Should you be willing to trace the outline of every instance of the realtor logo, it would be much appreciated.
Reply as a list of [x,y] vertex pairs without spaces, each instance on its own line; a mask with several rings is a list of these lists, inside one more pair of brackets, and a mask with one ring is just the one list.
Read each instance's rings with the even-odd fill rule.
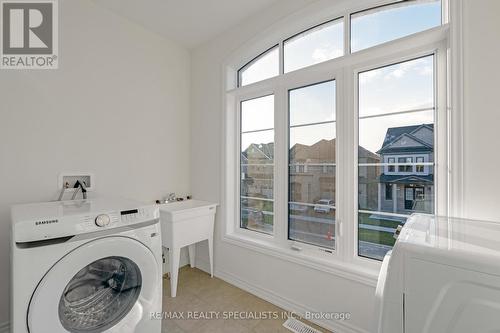
[[2,0],[0,3],[1,12],[0,16],[1,22],[1,48],[0,55],[1,57],[0,68],[5,69],[56,69],[58,65],[57,0],[48,0],[14,1]]

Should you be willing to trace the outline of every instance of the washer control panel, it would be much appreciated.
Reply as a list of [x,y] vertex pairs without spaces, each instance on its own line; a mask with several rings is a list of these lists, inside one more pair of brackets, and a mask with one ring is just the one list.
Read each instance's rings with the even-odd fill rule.
[[111,220],[110,216],[107,214],[99,214],[95,219],[95,224],[99,227],[104,227],[110,224]]
[[149,220],[156,218],[157,218],[157,214],[155,214],[155,210],[153,208],[153,210],[149,207],[144,207],[146,208],[141,208],[129,210],[121,211],[120,214],[120,219],[122,224],[132,224]]
[[83,217],[81,222],[77,226],[77,230],[83,232],[85,231],[90,232],[100,230],[100,229],[111,228],[142,223],[158,218],[157,207],[142,207],[144,208],[130,209],[131,210],[104,212],[97,215],[88,215]]
[[66,202],[55,202],[18,205],[14,207],[12,212],[13,224],[13,237],[16,243],[24,243],[66,237],[71,237],[81,234],[89,233],[124,227],[138,227],[145,223],[159,221],[159,209],[157,205],[146,205],[123,199],[102,199],[85,200]]
[[80,229],[90,231],[97,229],[106,228],[111,228],[142,223],[157,218],[156,209],[149,207],[142,208],[132,209],[117,212],[115,211],[103,213],[96,216],[86,216],[83,221]]

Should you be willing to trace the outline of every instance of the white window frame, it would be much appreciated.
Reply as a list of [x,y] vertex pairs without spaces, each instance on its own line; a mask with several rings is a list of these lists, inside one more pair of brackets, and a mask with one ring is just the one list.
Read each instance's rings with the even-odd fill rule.
[[[448,151],[449,111],[447,105],[447,40],[444,39],[417,46],[405,48],[402,44],[398,52],[395,52],[392,57],[389,55],[385,58],[380,60],[368,61],[355,69],[354,82],[356,88],[358,85],[358,74],[374,68],[378,68],[430,55],[434,55],[434,104],[435,108],[434,113],[434,160],[435,168],[434,172],[435,180],[434,178],[435,215],[447,215],[448,211],[448,174],[449,160]],[[348,213],[355,212],[350,218],[354,223],[351,233],[350,239],[353,243],[350,250],[355,246],[355,251],[351,256],[352,262],[356,265],[368,265],[373,267],[373,259],[362,257],[358,255],[358,248],[357,244],[358,234],[358,230],[357,226],[358,216],[357,198],[358,192],[357,167],[355,170],[355,184],[353,184],[355,189],[353,201],[354,204]],[[358,90],[354,89],[355,96],[352,100],[354,103],[354,109],[353,118],[357,124],[359,112],[357,103],[358,99]],[[357,141],[359,137],[358,126],[355,127],[356,132],[354,136],[356,143],[355,147],[357,147]],[[357,149],[353,154],[354,165],[358,166],[357,153]],[[408,157],[408,155],[396,156],[397,157]],[[398,167],[398,174],[406,174],[400,173]]]
[[[284,156],[286,163],[286,169],[279,170],[288,170],[289,158],[289,144],[288,140],[289,122],[289,103],[288,95],[289,91],[334,80],[336,89],[336,113],[335,117],[336,137],[335,179],[337,184],[336,189],[335,206],[336,214],[338,209],[339,200],[338,191],[339,186],[338,182],[340,175],[338,162],[339,156],[338,116],[338,111],[342,106],[340,97],[338,93],[338,79],[340,75],[340,71],[336,70],[327,70],[323,73],[316,73],[313,75],[302,78],[297,78],[289,81],[289,85],[284,81],[284,89],[286,98],[285,103],[284,128],[287,139],[285,143]],[[289,248],[299,248],[308,255],[317,256],[328,259],[332,257],[337,258],[341,256],[341,251],[338,250],[336,238],[335,243],[335,248],[334,250],[314,245],[288,239],[288,205],[289,177],[286,178],[283,198],[287,198],[283,205],[285,222],[284,227],[285,246]],[[335,235],[338,235],[340,231],[339,226],[339,220],[337,214],[336,216],[335,231]]]
[[[238,155],[238,166],[240,181],[237,182],[237,193],[239,194],[238,207],[237,205],[238,214],[241,214],[241,156],[241,137],[243,133],[241,131],[241,107],[243,102],[262,97],[266,97],[272,95],[276,98],[272,92],[265,95],[261,95],[247,98],[243,95],[238,97],[236,101],[237,105],[236,109],[237,111],[237,121],[240,132],[237,139]],[[238,226],[234,229],[246,236],[250,236],[256,233],[262,235],[258,237],[260,237],[263,239],[270,239],[269,237],[270,235],[273,239],[275,235],[274,222],[275,217],[273,216],[273,234],[266,234],[266,233],[243,228],[241,228],[241,218],[238,219]],[[263,199],[263,201],[273,201],[273,212],[275,208],[275,202],[274,189],[276,185],[276,179],[275,175],[276,167],[275,160],[273,163],[273,199]],[[274,133],[274,137],[276,138],[275,126],[273,129]]]
[[[358,123],[357,96],[357,74],[364,71],[428,55],[435,54],[435,100],[435,140],[437,148],[434,153],[435,173],[435,214],[444,215],[448,212],[448,176],[449,164],[448,137],[450,133],[447,99],[447,58],[449,44],[448,1],[443,0],[443,25],[354,53],[349,52],[350,13],[395,1],[366,1],[364,6],[345,9],[335,6],[316,15],[310,14],[311,20],[306,20],[300,26],[304,31],[316,25],[344,15],[344,34],[346,43],[344,56],[241,87],[236,87],[236,71],[249,59],[278,43],[280,48],[280,73],[283,73],[283,41],[298,32],[296,25],[284,23],[277,32],[255,40],[253,44],[234,53],[223,65],[225,91],[223,95],[225,110],[223,119],[224,125],[223,148],[223,202],[224,208],[221,235],[223,241],[362,282],[374,286],[381,262],[358,256],[357,230],[358,198],[357,157]],[[329,254],[316,246],[288,240],[288,177],[277,177],[278,173],[288,169],[288,144],[287,140],[288,122],[288,90],[333,79],[336,81],[337,102],[336,117],[337,130],[336,143],[336,250]],[[274,206],[274,235],[267,235],[239,228],[239,188],[240,152],[239,133],[240,101],[274,94],[275,115]],[[294,246],[300,247],[302,251],[293,250]],[[454,156],[453,161],[459,160]]]

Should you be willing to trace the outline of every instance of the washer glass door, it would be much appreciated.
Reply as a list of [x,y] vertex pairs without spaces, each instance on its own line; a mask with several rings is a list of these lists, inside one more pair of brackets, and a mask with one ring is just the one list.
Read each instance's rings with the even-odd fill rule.
[[[61,249],[71,249],[50,268],[40,281],[32,295],[27,314],[28,329],[30,333],[70,332],[75,333],[98,333],[147,332],[152,323],[147,318],[147,313],[161,311],[161,264],[151,250],[138,240],[120,236],[111,236],[88,241],[79,245],[61,246]],[[58,247],[52,250],[54,257],[58,252]]]
[[67,331],[76,333],[83,332],[102,332],[118,323],[130,310],[136,302],[141,290],[142,277],[139,268],[134,262],[127,258],[116,256],[96,260],[79,271],[69,282],[61,295],[58,308],[59,316],[62,325]]

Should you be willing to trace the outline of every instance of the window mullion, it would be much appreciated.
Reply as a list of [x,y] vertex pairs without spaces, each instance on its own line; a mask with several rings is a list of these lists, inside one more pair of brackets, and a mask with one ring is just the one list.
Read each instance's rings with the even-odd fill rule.
[[280,41],[279,46],[279,71],[280,75],[284,73],[284,46],[283,41]]
[[287,139],[287,99],[286,90],[282,87],[278,87],[275,91],[275,164],[274,175],[275,203],[274,207],[275,211],[275,241],[282,245],[286,245],[287,241],[287,227],[288,223],[287,210],[287,203],[288,199],[287,190],[287,171],[288,158]]
[[344,55],[347,55],[351,53],[351,42],[350,38],[351,26],[351,17],[349,12],[347,12],[344,17]]
[[355,206],[357,191],[357,133],[358,131],[356,119],[357,114],[355,101],[357,100],[356,80],[352,68],[345,68],[343,72],[343,84],[341,85],[343,90],[343,104],[341,109],[342,119],[342,124],[338,127],[342,128],[342,137],[343,159],[341,162],[341,168],[342,172],[341,179],[343,179],[341,191],[344,200],[342,216],[342,223],[343,231],[342,240],[344,253],[343,257],[345,261],[351,261],[356,255],[357,234],[356,229],[357,224]]
[[434,173],[438,176],[435,182],[435,203],[436,205],[435,214],[445,216],[449,214],[449,176],[448,172],[449,158],[448,132],[449,124],[447,101],[447,60],[446,45],[443,43],[436,52],[435,57],[436,74],[435,79],[435,104],[437,109],[436,116],[436,126],[439,130],[435,132],[436,134],[435,141],[437,142],[436,146],[434,163],[435,167]]
[[346,96],[346,85],[344,73],[341,71],[335,74],[336,84],[336,131],[337,135],[336,142],[336,185],[335,194],[337,206],[336,213],[335,244],[336,251],[339,258],[344,259],[346,251],[346,223],[347,219],[346,212],[346,193],[348,192],[346,184],[345,173],[347,169],[346,166],[346,145],[348,132],[345,125],[346,119],[346,109],[345,104],[347,99]]

